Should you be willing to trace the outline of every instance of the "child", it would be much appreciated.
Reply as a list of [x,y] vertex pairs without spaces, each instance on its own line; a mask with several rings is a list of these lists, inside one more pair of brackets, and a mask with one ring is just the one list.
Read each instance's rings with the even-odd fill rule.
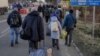
[[56,46],[59,51],[59,40],[60,36],[61,28],[60,22],[58,20],[56,16],[51,16],[50,21],[49,27],[51,31],[52,44],[53,48],[54,47]]

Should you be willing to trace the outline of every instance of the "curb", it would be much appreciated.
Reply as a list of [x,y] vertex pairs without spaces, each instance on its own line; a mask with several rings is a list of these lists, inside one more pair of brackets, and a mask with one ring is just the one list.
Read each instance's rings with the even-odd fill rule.
[[79,54],[79,56],[83,56],[83,54],[74,42],[73,45],[76,49]]

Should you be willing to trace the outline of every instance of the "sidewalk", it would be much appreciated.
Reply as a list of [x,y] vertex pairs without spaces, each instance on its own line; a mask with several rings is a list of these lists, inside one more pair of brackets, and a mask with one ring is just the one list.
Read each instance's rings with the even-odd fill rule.
[[[65,46],[64,42],[65,41],[61,39],[59,40],[60,50],[58,50],[55,48],[53,48],[53,56],[80,56],[76,48],[72,43],[72,46],[71,47]],[[45,44],[46,48],[52,48],[52,42],[50,36],[46,36],[45,40]],[[47,24],[45,24],[45,28],[47,28]]]
[[[55,49],[57,48],[52,48],[53,50],[53,56],[79,56],[78,52],[75,48],[73,44],[71,47],[69,47],[64,45],[64,40],[61,40],[60,38],[60,44],[59,42],[60,46],[60,50]],[[52,47],[52,43],[50,37],[46,37],[45,42],[46,47],[49,48],[47,47]]]
[[60,40],[61,53],[61,56],[80,56],[74,45],[72,43],[71,47],[65,46],[64,44],[64,40]]

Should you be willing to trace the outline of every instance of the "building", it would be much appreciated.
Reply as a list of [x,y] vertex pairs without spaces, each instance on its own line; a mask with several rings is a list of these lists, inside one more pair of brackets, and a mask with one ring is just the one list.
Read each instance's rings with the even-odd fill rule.
[[0,7],[8,7],[8,0],[0,0]]
[[3,15],[6,11],[7,13],[8,5],[9,7],[8,1],[9,0],[0,0],[0,15]]

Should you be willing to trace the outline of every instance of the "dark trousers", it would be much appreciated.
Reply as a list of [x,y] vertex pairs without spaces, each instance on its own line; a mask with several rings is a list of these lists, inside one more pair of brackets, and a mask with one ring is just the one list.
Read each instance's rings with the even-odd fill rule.
[[38,42],[34,41],[29,41],[29,53],[34,50],[38,49]]
[[[73,29],[66,29],[67,33],[67,35],[65,39],[65,44],[68,45],[66,44],[71,45],[72,39],[72,37]],[[68,36],[69,36],[69,37],[68,38]]]
[[45,16],[46,23],[47,23],[50,17],[49,16]]
[[59,40],[57,39],[52,39],[52,46],[55,47],[55,45],[58,49],[59,47]]

